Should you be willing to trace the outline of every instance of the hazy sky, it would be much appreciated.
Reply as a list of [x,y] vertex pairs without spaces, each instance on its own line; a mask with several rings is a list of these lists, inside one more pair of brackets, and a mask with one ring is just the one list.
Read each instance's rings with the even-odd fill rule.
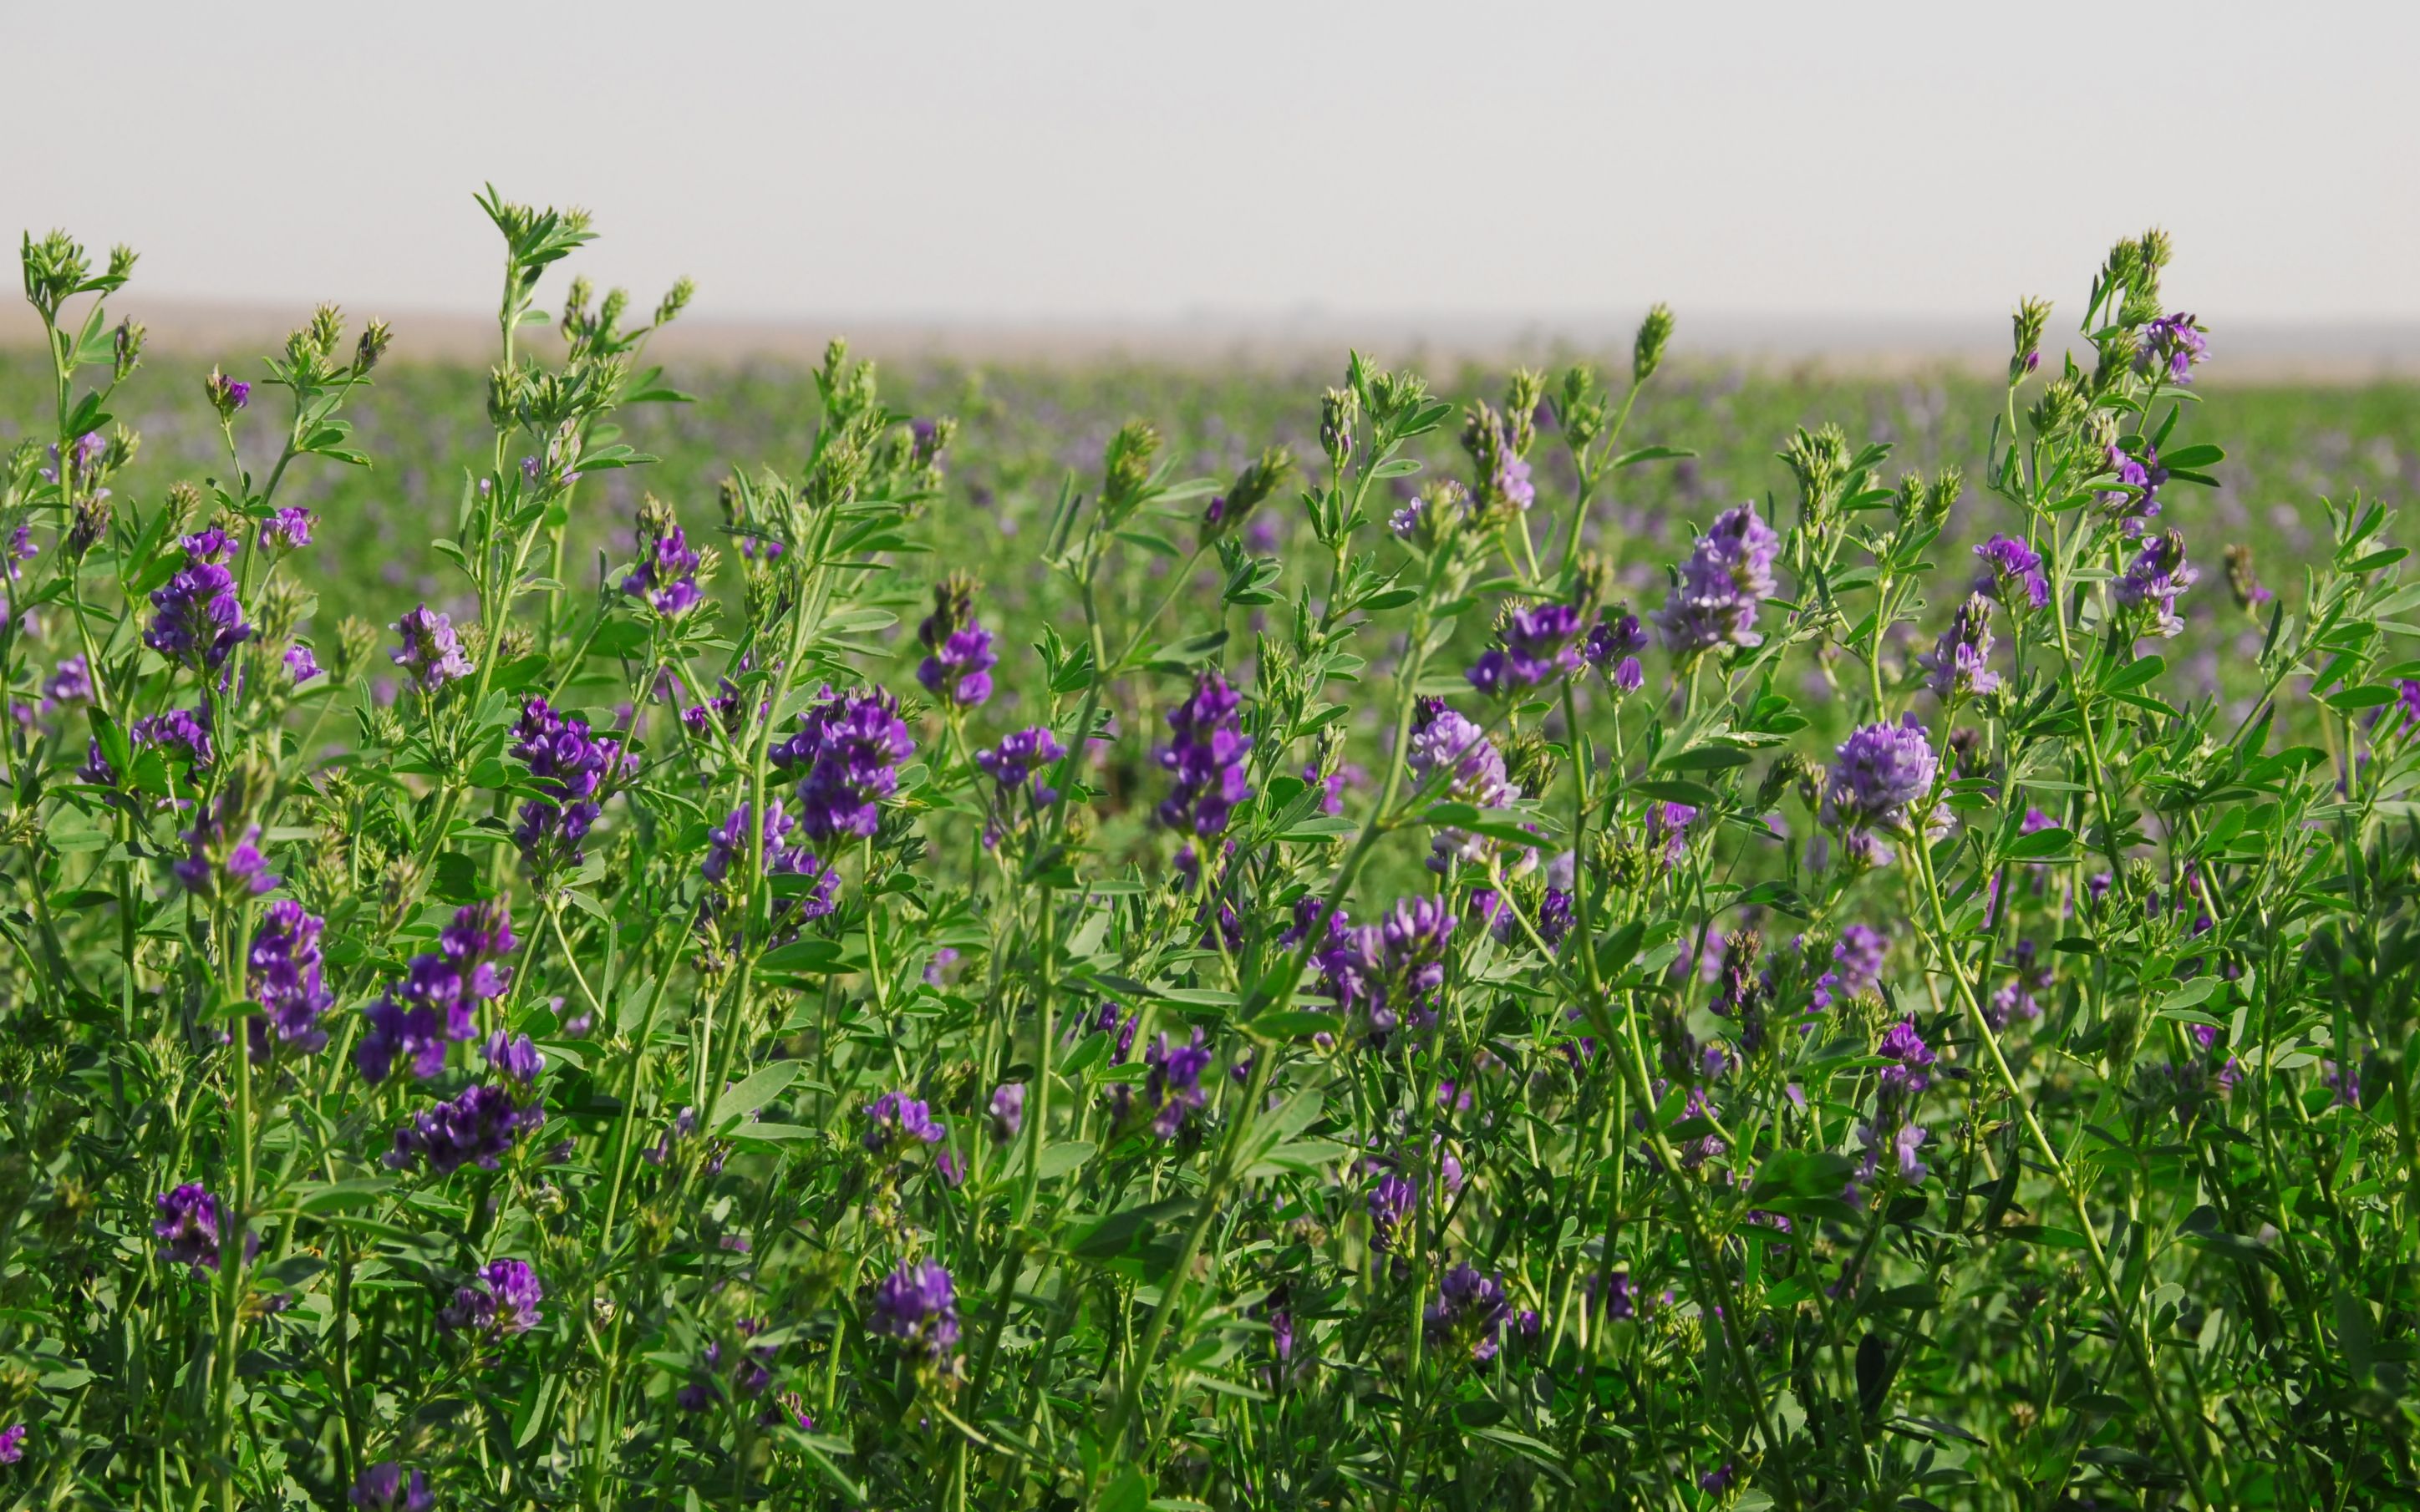
[[2028,292],[2073,303],[2111,239],[2158,223],[2178,239],[2170,296],[2212,322],[2420,318],[2420,126],[2408,78],[2420,54],[2420,5],[2021,4],[681,4],[57,5],[0,1],[0,223],[134,243],[151,293],[300,306],[330,297],[360,311],[491,308],[496,248],[470,195],[489,178],[513,198],[587,206],[604,236],[583,266],[650,299],[676,272],[697,277],[703,316],[1059,320],[1378,314],[1551,316],[1629,313],[1652,298],[1702,313],[1990,318]]

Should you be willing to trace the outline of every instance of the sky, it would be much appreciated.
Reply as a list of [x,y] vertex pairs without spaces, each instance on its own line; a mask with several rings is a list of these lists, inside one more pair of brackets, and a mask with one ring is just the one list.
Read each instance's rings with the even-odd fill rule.
[[698,315],[729,321],[845,318],[1011,323],[1378,317],[1627,318],[1651,300],[1729,317],[2004,322],[2017,297],[2042,293],[2073,307],[2111,240],[2158,224],[2176,238],[2170,301],[2225,324],[2420,320],[2420,125],[2404,77],[2420,53],[2420,7],[2408,4],[1641,5],[1219,0],[1219,4],[136,4],[97,8],[0,0],[0,222],[141,250],[139,287],[160,298],[395,312],[492,309],[497,245],[471,196],[487,180],[514,199],[587,207],[602,237],[580,265],[647,301],[678,273],[698,280]]

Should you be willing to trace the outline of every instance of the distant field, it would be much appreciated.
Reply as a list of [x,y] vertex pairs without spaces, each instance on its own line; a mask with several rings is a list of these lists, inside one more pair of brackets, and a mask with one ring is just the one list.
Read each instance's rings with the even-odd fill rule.
[[[925,357],[885,368],[885,393],[916,414],[957,417],[944,503],[924,522],[949,563],[982,565],[1047,511],[1064,475],[1095,476],[1103,443],[1120,423],[1141,418],[1159,427],[1185,471],[1221,476],[1271,442],[1315,456],[1319,393],[1342,371],[1342,350],[1329,368],[1235,363],[1032,361],[997,365]],[[1795,426],[1838,423],[1853,440],[1892,443],[1892,469],[1981,468],[1999,398],[1997,384],[1955,371],[1884,378],[1748,371],[1683,364],[1664,376],[1633,422],[1636,441],[1693,449],[1697,459],[1620,474],[1598,518],[1594,548],[1621,564],[1621,593],[1660,602],[1660,571],[1714,510],[1749,497],[1790,508],[1790,477],[1774,455]],[[2185,491],[2171,520],[2186,531],[2206,578],[2181,609],[2189,630],[2170,657],[2203,693],[2222,693],[2230,640],[2249,628],[2229,601],[2218,566],[2223,544],[2248,543],[2272,585],[2291,584],[2298,562],[2324,533],[2317,499],[2360,493],[2397,507],[2420,488],[2420,382],[2205,386],[2192,429],[2226,446],[2215,492]],[[287,482],[284,496],[320,511],[328,549],[297,565],[351,611],[389,621],[416,595],[461,611],[427,543],[446,527],[462,486],[461,467],[488,445],[480,367],[399,361],[379,371],[376,390],[350,408],[370,469],[312,468]],[[637,498],[649,490],[677,506],[694,532],[714,539],[717,486],[732,468],[794,468],[816,421],[815,393],[803,362],[685,363],[675,353],[666,378],[702,402],[628,409],[628,440],[660,464],[605,475],[580,492],[577,524],[594,581],[594,548],[627,561]],[[199,390],[205,361],[182,352],[156,356],[125,388],[118,411],[145,443],[128,483],[139,497],[214,470],[218,440]],[[44,409],[49,378],[37,353],[0,347],[0,441]],[[1939,560],[1964,559],[1974,542],[2009,524],[1978,486],[1951,521]],[[1428,376],[1456,400],[1500,393],[1501,367],[1461,363]],[[1457,476],[1467,468],[1449,429],[1425,439],[1427,461]],[[1031,575],[1016,572],[990,591],[1022,619]],[[1303,531],[1299,510],[1270,510],[1263,530]],[[1541,448],[1537,463],[1550,478],[1565,464],[1560,448]],[[271,445],[273,424],[253,424],[251,439]]]

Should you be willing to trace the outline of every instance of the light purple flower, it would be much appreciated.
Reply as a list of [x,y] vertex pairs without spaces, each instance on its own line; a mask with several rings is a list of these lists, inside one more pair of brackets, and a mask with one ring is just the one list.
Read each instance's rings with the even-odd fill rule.
[[1718,516],[1707,532],[1699,538],[1689,559],[1683,564],[1666,608],[1654,617],[1669,649],[1683,658],[1722,646],[1754,647],[1763,640],[1754,625],[1761,601],[1776,591],[1775,566],[1781,537],[1759,517],[1752,503],[1744,503]]

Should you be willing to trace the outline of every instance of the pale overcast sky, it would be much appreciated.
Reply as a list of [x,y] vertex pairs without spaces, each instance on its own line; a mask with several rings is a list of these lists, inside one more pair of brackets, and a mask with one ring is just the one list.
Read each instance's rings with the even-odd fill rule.
[[0,224],[135,244],[156,296],[400,311],[492,307],[494,244],[470,196],[489,178],[513,198],[588,206],[604,238],[584,266],[649,298],[676,272],[695,275],[707,316],[1032,321],[1390,315],[1541,317],[1626,314],[1653,298],[1699,313],[2001,320],[2016,296],[2042,292],[2071,306],[2111,239],[2158,223],[2177,237],[2172,299],[2219,323],[2420,319],[2420,121],[2409,87],[2420,53],[2420,5],[2401,4],[1546,4],[1222,0],[1216,4],[0,4]]

